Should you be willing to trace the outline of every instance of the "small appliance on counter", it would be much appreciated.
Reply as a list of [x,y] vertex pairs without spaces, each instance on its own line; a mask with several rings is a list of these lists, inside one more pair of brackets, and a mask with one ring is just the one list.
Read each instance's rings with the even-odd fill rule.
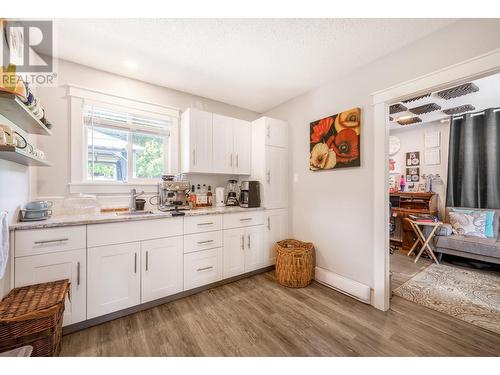
[[24,222],[25,221],[36,221],[45,220],[51,217],[53,211],[49,209],[53,206],[53,202],[49,201],[33,201],[27,203],[24,208],[20,210],[19,215],[19,220]]
[[259,181],[242,181],[241,185],[240,202],[240,207],[249,208],[253,208],[260,207],[260,190]]
[[230,180],[228,181],[227,190],[227,195],[225,203],[226,206],[237,206],[239,205],[238,196],[238,187],[237,180]]
[[224,207],[225,205],[225,188],[221,187],[216,187],[215,192],[215,206],[218,207]]
[[[190,208],[188,197],[190,189],[189,181],[169,175],[164,175],[161,182],[158,185],[158,194],[150,198],[150,203],[157,206],[159,211],[168,211],[189,210]],[[157,199],[157,203],[153,203],[153,199]]]

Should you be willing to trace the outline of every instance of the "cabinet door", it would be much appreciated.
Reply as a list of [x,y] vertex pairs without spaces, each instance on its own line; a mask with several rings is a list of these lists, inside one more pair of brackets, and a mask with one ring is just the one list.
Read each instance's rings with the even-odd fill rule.
[[229,117],[216,114],[213,114],[213,172],[216,173],[232,174],[235,164],[235,156],[233,153],[233,119]]
[[183,159],[184,163],[188,165],[183,165],[183,172],[192,172],[207,173],[212,171],[212,113],[189,108],[189,112],[185,116],[182,126],[187,128],[182,130],[184,135],[182,139],[182,143],[183,152],[188,152]]
[[71,283],[71,303],[67,298],[65,302],[65,307],[63,325],[73,324],[82,321],[86,319],[86,249],[80,249],[71,251],[53,253],[23,257],[15,259],[15,287],[19,287],[28,285],[65,279],[69,279]]
[[234,173],[241,175],[251,175],[251,144],[252,134],[251,123],[246,121],[240,120],[235,119],[234,124],[234,150],[235,156]]
[[288,203],[288,185],[287,150],[288,149],[270,146],[266,146],[266,174],[264,184],[264,205],[267,209],[286,208]]
[[223,265],[223,278],[227,278],[241,274],[245,272],[245,229],[233,229],[229,230],[224,230]]
[[262,267],[263,261],[263,249],[264,241],[263,225],[258,225],[260,226],[255,226],[246,228],[245,235],[246,244],[245,245],[245,272],[249,272],[257,269]]
[[264,267],[275,264],[275,257],[274,244],[278,241],[288,238],[288,211],[285,209],[275,209],[273,210],[266,210],[266,222],[264,239],[263,262]]
[[266,118],[266,145],[280,147],[287,147],[288,143],[288,128],[287,123],[283,121],[270,118]]
[[178,293],[183,290],[183,236],[145,241],[141,242],[141,264],[142,262],[141,302],[143,303]]
[[87,313],[88,319],[92,318],[130,307],[140,303],[140,272],[141,268],[140,261],[140,242],[133,242],[122,244],[112,245],[88,248],[88,288]]

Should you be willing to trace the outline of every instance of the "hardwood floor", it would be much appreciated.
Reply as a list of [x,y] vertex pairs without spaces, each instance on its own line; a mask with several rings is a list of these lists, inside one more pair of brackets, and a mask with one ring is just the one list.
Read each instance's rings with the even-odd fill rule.
[[305,289],[289,289],[276,284],[272,271],[219,287],[75,333],[63,337],[61,356],[496,356],[500,355],[500,336],[493,333],[397,297],[392,298],[392,308],[387,312],[382,312],[315,282]]
[[392,285],[391,283],[392,291],[429,266],[433,263],[429,258],[421,257],[417,263],[414,263],[415,256],[411,256],[409,257],[405,254],[401,252],[396,252],[390,256],[390,270],[392,273]]

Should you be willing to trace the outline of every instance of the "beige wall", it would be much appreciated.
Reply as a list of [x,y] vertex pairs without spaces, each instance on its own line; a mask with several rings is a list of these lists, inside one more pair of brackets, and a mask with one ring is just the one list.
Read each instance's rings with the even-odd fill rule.
[[54,88],[39,88],[38,93],[48,118],[53,124],[53,137],[38,137],[38,145],[47,154],[47,159],[53,163],[53,167],[37,170],[37,196],[62,196],[68,193],[68,183],[70,178],[69,141],[69,103],[64,85],[70,84],[128,98],[159,104],[171,106],[184,110],[188,107],[195,107],[246,120],[253,120],[259,117],[258,113],[216,101],[154,85],[112,74],[62,60],[57,63],[58,87]]
[[[500,47],[500,20],[461,20],[411,45],[406,48],[377,61],[338,80],[329,83],[268,111],[265,115],[286,120],[290,123],[291,173],[291,188],[290,203],[292,232],[294,237],[314,242],[317,250],[317,265],[343,276],[373,287],[373,201],[374,189],[372,185],[373,175],[373,113],[371,93],[423,75],[493,50]],[[362,108],[361,167],[356,168],[314,172],[309,171],[309,122],[358,106]]]

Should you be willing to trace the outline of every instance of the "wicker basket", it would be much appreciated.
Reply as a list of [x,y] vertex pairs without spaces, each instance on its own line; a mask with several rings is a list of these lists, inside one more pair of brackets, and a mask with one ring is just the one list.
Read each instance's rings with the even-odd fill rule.
[[288,239],[277,242],[275,245],[276,259],[276,278],[279,284],[289,287],[299,288],[309,285],[312,279],[313,273],[313,264],[314,248],[313,244],[292,239]]
[[9,350],[26,345],[33,346],[32,356],[57,356],[60,351],[65,295],[69,294],[70,286],[69,279],[60,281],[38,284],[14,289],[0,302],[0,352]]

